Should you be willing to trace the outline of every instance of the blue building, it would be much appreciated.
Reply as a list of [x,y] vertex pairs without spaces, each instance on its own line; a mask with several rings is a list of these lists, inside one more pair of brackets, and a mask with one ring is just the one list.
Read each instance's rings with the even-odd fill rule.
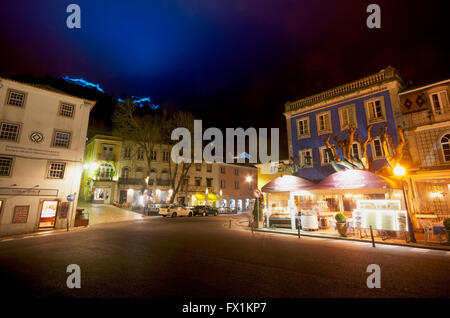
[[[380,72],[300,100],[286,103],[284,114],[287,120],[289,155],[302,167],[299,171],[298,176],[315,181],[321,180],[335,171],[331,165],[324,141],[328,135],[336,136],[341,140],[349,137],[346,131],[349,127],[355,127],[360,140],[365,140],[367,136],[367,126],[372,124],[372,135],[374,139],[367,148],[367,154],[373,158],[372,165],[374,170],[381,168],[386,162],[380,138],[380,128],[387,126],[387,133],[393,137],[393,143],[397,144],[397,126],[402,124],[398,93],[403,84],[402,80],[396,70],[390,66]],[[359,157],[361,153],[361,143],[355,140],[352,145],[352,154]],[[331,143],[335,144],[339,155],[343,155],[340,149],[331,138]]]

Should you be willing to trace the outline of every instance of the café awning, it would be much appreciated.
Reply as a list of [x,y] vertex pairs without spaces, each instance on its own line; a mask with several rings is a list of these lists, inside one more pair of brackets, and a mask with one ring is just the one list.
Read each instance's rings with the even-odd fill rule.
[[261,191],[265,193],[278,192],[291,192],[303,190],[308,190],[314,188],[314,183],[306,179],[300,177],[289,175],[283,175],[269,182],[261,188]]
[[336,172],[327,177],[314,187],[314,190],[340,190],[373,189],[399,189],[400,185],[395,181],[375,174],[368,171],[360,170],[346,170],[344,171]]
[[[204,193],[196,193],[192,195],[199,201],[206,201],[206,198]],[[208,193],[208,201],[212,201],[211,202],[215,201],[219,201],[219,197],[213,193]]]

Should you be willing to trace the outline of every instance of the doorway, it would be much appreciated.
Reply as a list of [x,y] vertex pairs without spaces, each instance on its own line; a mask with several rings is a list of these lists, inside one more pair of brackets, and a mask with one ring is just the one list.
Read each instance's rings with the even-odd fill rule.
[[40,216],[39,224],[39,228],[54,228],[55,224],[58,202],[57,200],[47,200],[42,202]]

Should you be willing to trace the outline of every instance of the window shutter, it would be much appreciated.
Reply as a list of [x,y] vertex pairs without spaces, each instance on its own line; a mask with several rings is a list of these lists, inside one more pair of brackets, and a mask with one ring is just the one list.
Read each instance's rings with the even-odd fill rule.
[[444,112],[449,113],[450,111],[450,106],[448,101],[448,97],[446,91],[443,91],[439,93],[439,97],[442,104],[441,107],[444,111]]

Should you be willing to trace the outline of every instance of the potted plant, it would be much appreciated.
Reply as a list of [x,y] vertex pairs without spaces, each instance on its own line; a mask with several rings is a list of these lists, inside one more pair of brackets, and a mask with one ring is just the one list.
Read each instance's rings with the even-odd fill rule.
[[342,213],[337,213],[335,216],[336,224],[336,228],[338,232],[342,237],[346,237],[347,231],[348,229],[346,223],[346,218],[344,214]]
[[444,225],[447,238],[447,243],[450,244],[450,218],[446,218],[448,219],[445,219],[443,223]]

